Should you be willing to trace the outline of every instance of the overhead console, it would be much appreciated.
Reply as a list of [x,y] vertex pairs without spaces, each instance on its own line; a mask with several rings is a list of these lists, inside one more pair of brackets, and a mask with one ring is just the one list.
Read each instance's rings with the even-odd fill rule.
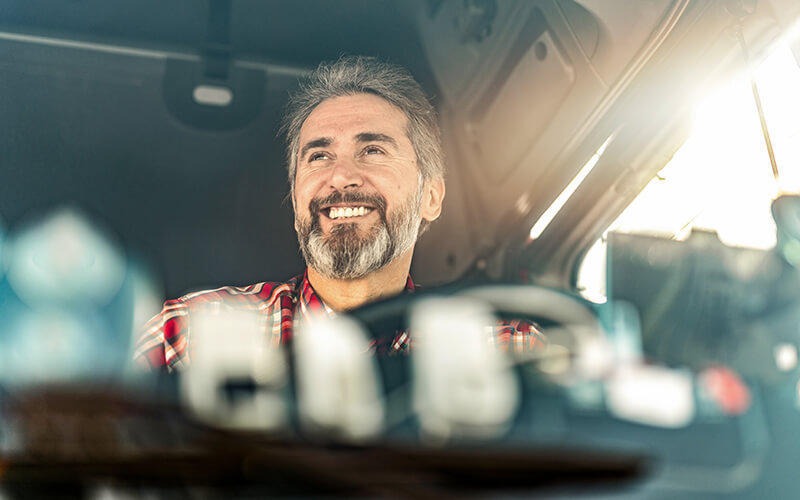
[[590,146],[592,128],[625,85],[658,46],[685,8],[686,0],[644,0],[626,3],[613,0],[538,0],[513,2],[492,0],[432,0],[420,12],[419,29],[428,60],[441,91],[443,131],[449,170],[448,198],[445,213],[445,227],[420,245],[433,245],[440,254],[447,247],[445,266],[427,259],[425,274],[446,281],[456,278],[483,253],[492,248],[510,224],[519,224],[521,218],[537,210],[541,213],[583,164],[561,163],[583,145],[588,151],[585,162],[607,137],[603,137]]

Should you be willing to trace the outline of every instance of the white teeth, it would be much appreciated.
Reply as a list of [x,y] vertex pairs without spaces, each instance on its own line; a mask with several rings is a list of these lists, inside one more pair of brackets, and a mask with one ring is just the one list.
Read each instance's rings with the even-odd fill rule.
[[372,210],[362,206],[362,207],[353,208],[351,207],[334,207],[330,208],[329,215],[330,219],[345,218],[350,217],[361,216],[365,215]]

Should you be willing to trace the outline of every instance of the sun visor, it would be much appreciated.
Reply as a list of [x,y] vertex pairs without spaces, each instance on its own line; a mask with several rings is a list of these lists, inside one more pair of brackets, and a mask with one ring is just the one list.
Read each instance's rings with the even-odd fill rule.
[[492,183],[497,184],[507,177],[509,170],[517,166],[524,155],[560,109],[575,83],[575,71],[539,9],[533,9],[520,35],[511,48],[508,56],[495,75],[492,81],[477,100],[467,123],[467,132],[483,163],[491,163],[495,166],[486,172]]

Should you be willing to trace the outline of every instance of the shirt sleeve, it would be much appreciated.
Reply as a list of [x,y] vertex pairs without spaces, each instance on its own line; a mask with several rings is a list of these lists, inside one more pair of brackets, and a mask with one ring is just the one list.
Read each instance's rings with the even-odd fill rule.
[[493,343],[501,351],[516,354],[527,353],[544,349],[547,343],[545,335],[542,332],[540,327],[534,323],[522,320],[501,320],[495,325]]
[[161,312],[146,323],[136,343],[133,358],[135,365],[141,369],[153,371],[171,371],[181,365],[186,355],[188,332],[188,319],[189,307],[182,299],[166,301]]

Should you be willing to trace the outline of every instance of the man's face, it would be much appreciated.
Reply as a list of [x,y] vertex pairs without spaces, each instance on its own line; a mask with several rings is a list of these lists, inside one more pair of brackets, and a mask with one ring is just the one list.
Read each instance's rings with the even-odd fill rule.
[[407,118],[402,111],[380,97],[368,93],[333,98],[322,102],[308,117],[301,128],[293,200],[298,238],[308,265],[324,275],[338,279],[356,279],[380,268],[414,247],[421,218],[432,220],[438,217],[442,198],[431,191],[431,183],[421,183],[415,151],[406,133]]

